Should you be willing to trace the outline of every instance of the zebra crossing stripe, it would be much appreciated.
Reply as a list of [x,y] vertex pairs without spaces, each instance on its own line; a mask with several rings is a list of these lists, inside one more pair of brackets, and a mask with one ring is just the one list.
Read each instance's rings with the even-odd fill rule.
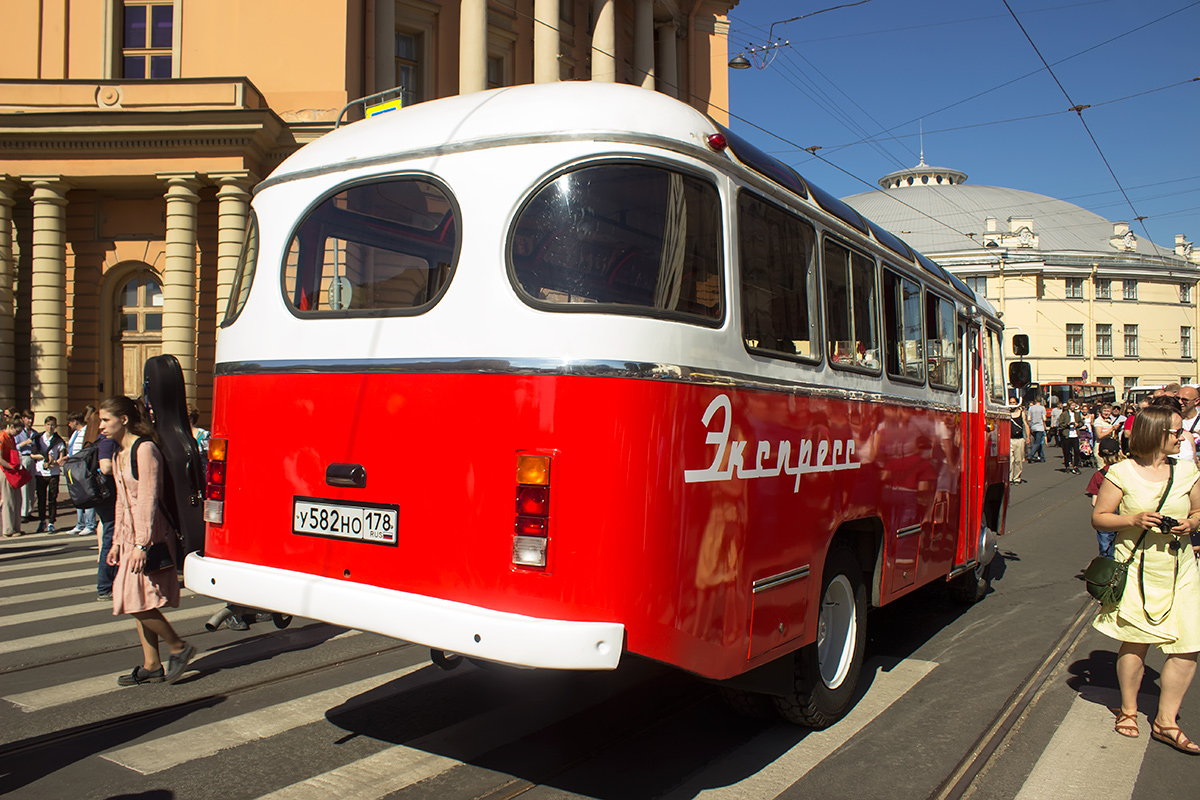
[[55,559],[49,558],[65,551],[65,546],[33,554],[27,553],[15,553],[11,555],[3,555],[0,550],[0,572],[11,572],[47,564],[54,564],[83,561],[89,558],[94,563],[97,559],[97,552],[93,552],[90,556],[74,557],[67,559]]
[[49,607],[20,614],[0,614],[0,628],[60,618],[65,616],[101,612],[111,616],[113,606],[111,600],[106,602],[99,602],[93,598],[88,602],[65,606]]
[[743,800],[747,798],[774,798],[781,794],[814,767],[857,734],[869,723],[915,686],[938,665],[932,661],[904,660],[887,669],[878,662],[868,662],[864,674],[873,666],[878,669],[867,692],[843,719],[829,729],[809,732],[797,743],[758,772],[736,783],[709,788],[725,781],[714,776],[727,774],[728,763],[735,763],[744,758],[749,764],[761,752],[776,752],[796,737],[794,729],[773,728],[758,736],[721,761],[695,775],[681,787],[667,795],[663,800],[682,800],[687,797],[708,800]]
[[[126,689],[117,685],[117,675],[108,674],[6,696],[2,698],[17,706],[22,712],[31,713],[83,700],[89,700],[105,694]],[[316,643],[328,643],[359,635],[361,631],[349,630],[328,638],[323,631],[314,631],[311,636],[303,635],[301,631],[292,631],[289,636],[277,634],[255,644],[245,652],[245,658],[255,658],[310,646]],[[211,651],[202,657],[212,658]]]
[[281,703],[276,705],[165,736],[156,736],[147,741],[115,750],[103,755],[105,759],[145,775],[152,774],[256,740],[263,739],[324,719],[328,709],[359,695],[422,670],[421,674],[414,676],[395,689],[395,694],[415,689],[445,678],[449,675],[426,661],[406,668]]
[[[1139,714],[1140,739],[1126,738],[1112,730],[1116,718],[1109,707],[1120,707],[1119,693],[1114,690],[1096,690],[1092,697],[1077,696],[1017,795],[1015,800],[1092,800],[1096,798],[1132,798],[1149,740],[1149,720]],[[1157,697],[1139,696],[1139,707],[1155,708]]]
[[0,607],[5,606],[32,603],[39,603],[66,598],[74,598],[78,595],[85,594],[95,596],[96,590],[94,586],[87,587],[74,586],[66,588],[18,595],[10,597],[0,597]]
[[[136,636],[136,629],[132,617],[124,615],[111,622],[103,623],[65,631],[60,631],[0,642],[0,655],[4,655],[61,644],[65,641],[79,642],[79,640],[125,633]],[[165,614],[172,623],[210,617],[225,605],[221,603],[192,608],[164,609]]]
[[51,573],[43,573],[15,578],[0,579],[0,588],[8,588],[75,578],[87,576],[94,580],[97,572],[97,567],[93,566],[86,569],[63,571]]

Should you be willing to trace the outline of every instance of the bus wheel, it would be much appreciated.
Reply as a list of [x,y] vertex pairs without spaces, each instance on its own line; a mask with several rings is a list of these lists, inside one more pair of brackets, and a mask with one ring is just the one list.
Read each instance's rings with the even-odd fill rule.
[[718,687],[718,693],[725,706],[741,716],[759,720],[774,719],[778,717],[773,698],[766,694],[727,687]]
[[950,580],[947,585],[947,592],[951,600],[959,604],[969,605],[979,602],[987,594],[990,584],[990,577],[988,565],[977,563],[974,569],[965,572]]
[[836,546],[830,552],[825,565],[816,641],[796,653],[792,691],[786,696],[774,699],[777,710],[788,721],[816,729],[823,729],[838,721],[850,708],[863,663],[866,639],[866,593],[861,570],[856,558],[848,549]]

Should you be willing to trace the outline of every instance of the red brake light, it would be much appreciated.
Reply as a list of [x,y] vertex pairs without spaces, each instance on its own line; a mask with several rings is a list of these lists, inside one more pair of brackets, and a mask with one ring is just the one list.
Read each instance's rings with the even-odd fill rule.
[[716,152],[722,152],[727,148],[728,144],[726,137],[722,134],[718,133],[707,135],[707,142],[711,148]]
[[223,485],[225,482],[226,462],[209,461],[207,465],[207,482],[210,484],[219,484]]
[[549,487],[533,486],[519,486],[517,492],[517,506],[516,510],[518,515],[548,516]]

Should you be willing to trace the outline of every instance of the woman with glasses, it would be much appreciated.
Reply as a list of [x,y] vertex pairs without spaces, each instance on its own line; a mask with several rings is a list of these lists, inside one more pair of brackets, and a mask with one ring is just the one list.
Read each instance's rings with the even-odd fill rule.
[[1149,405],[1136,415],[1130,438],[1130,458],[1111,466],[1097,494],[1091,522],[1096,530],[1117,530],[1114,558],[1121,563],[1134,554],[1123,594],[1116,606],[1105,606],[1092,625],[1098,630],[1121,642],[1116,665],[1122,705],[1114,727],[1117,733],[1134,739],[1139,735],[1137,697],[1144,671],[1145,656],[1153,643],[1166,655],[1157,712],[1151,721],[1151,737],[1187,754],[1200,755],[1200,748],[1179,729],[1176,719],[1184,696],[1195,674],[1200,641],[1200,574],[1189,538],[1200,526],[1200,474],[1194,464],[1169,458],[1178,452],[1183,429],[1180,414],[1166,405]]

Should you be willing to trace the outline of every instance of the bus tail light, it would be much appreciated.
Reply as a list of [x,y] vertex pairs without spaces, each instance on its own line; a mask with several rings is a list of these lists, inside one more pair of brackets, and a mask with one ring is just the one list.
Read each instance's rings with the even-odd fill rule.
[[225,495],[227,439],[212,437],[209,443],[209,459],[206,471],[206,487],[204,513],[204,521],[218,525],[223,524],[223,508]]
[[523,455],[518,455],[516,498],[516,515],[512,554],[512,563],[519,567],[545,570],[548,562],[549,519],[550,497],[550,456]]

